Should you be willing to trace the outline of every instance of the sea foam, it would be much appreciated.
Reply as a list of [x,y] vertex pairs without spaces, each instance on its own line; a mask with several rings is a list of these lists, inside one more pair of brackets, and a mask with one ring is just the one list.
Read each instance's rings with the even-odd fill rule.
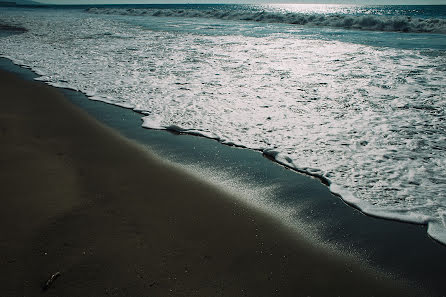
[[267,23],[280,23],[311,26],[318,26],[351,29],[378,31],[407,32],[414,33],[433,33],[446,34],[446,20],[439,18],[419,18],[408,16],[368,15],[317,14],[310,14],[287,12],[289,13],[280,12],[233,10],[213,9],[209,10],[185,9],[141,9],[131,8],[127,9],[119,8],[88,8],[87,12],[97,14],[110,14],[136,16],[169,17],[200,18],[212,18],[226,20],[232,20],[262,22]]
[[[255,22],[256,30],[267,32],[256,37],[239,34],[206,34],[209,25],[219,21],[197,18],[187,24],[195,33],[179,31],[185,22],[182,18],[172,18],[161,27],[159,18],[141,18],[145,21],[134,25],[134,17],[45,10],[27,11],[10,10],[1,15],[3,22],[27,28],[27,33],[1,38],[0,55],[32,69],[47,83],[81,91],[95,99],[143,112],[144,127],[171,130],[212,138],[224,143],[259,150],[281,164],[319,178],[348,203],[371,215],[425,224],[431,236],[445,244],[446,230],[446,135],[446,58],[443,50],[425,50],[379,47],[319,38],[317,32],[312,38],[280,31],[285,27]],[[245,22],[232,22],[231,27],[247,26]]]

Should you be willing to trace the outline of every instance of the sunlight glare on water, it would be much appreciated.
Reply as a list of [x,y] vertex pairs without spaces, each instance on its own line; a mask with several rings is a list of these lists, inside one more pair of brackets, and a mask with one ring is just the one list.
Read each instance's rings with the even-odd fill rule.
[[349,14],[356,13],[359,11],[364,11],[362,6],[335,4],[268,4],[264,5],[259,5],[266,10],[274,11],[278,11],[286,13],[298,13],[315,14],[313,13],[322,14],[332,14],[336,13],[341,14]]
[[[154,16],[106,15],[78,12],[16,12],[12,11],[2,19],[12,24],[20,24],[30,30],[26,33],[1,39],[0,54],[20,64],[30,66],[50,84],[77,89],[96,99],[135,109],[144,113],[144,126],[159,129],[174,129],[217,139],[221,142],[261,150],[287,166],[326,178],[332,182],[331,189],[368,213],[414,222],[429,223],[437,239],[446,242],[444,220],[446,209],[446,109],[446,57],[443,50],[380,47],[325,38],[321,29],[311,37],[290,32],[288,26],[236,21],[216,20],[171,17],[163,19]],[[215,24],[239,29],[233,34],[218,34]],[[333,11],[333,5],[316,7]],[[354,34],[347,31],[338,31],[344,34]],[[181,32],[183,23],[189,24]]]

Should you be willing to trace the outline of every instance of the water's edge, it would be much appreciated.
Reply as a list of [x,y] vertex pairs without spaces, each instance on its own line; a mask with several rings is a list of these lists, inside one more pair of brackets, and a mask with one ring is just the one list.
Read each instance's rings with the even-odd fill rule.
[[[296,134],[300,137],[287,137],[293,140],[286,142],[278,139],[286,134],[292,134],[296,131],[287,128],[294,126],[298,121],[285,121],[280,125],[269,125],[265,123],[276,121],[269,121],[270,117],[266,118],[262,124],[262,116],[261,112],[252,117],[259,120],[262,128],[257,129],[251,125],[256,121],[248,121],[246,124],[240,123],[234,117],[236,125],[233,128],[230,124],[228,129],[219,129],[219,125],[225,122],[224,117],[215,117],[218,119],[212,122],[212,113],[206,113],[213,106],[206,103],[210,97],[207,92],[203,92],[202,100],[203,104],[191,105],[193,107],[187,110],[185,106],[177,105],[170,100],[162,101],[163,97],[155,97],[158,93],[155,89],[145,88],[144,83],[145,81],[140,74],[155,72],[156,67],[152,69],[139,72],[134,78],[134,82],[142,82],[137,84],[139,88],[134,88],[135,92],[118,88],[115,91],[113,80],[111,80],[111,85],[107,85],[107,80],[98,80],[102,76],[100,70],[96,76],[88,76],[89,79],[79,84],[69,79],[73,74],[80,73],[80,76],[84,76],[87,71],[75,71],[76,67],[72,68],[69,66],[77,63],[64,59],[71,55],[65,55],[63,51],[59,51],[60,57],[60,63],[54,63],[51,61],[59,61],[52,56],[44,58],[45,50],[41,56],[34,56],[35,60],[26,60],[20,56],[27,57],[27,52],[34,52],[31,46],[21,55],[17,56],[14,52],[20,51],[19,45],[12,38],[10,44],[14,46],[8,49],[16,49],[9,52],[6,49],[3,55],[5,58],[9,58],[19,65],[31,66],[34,71],[42,76],[39,79],[55,87],[59,87],[78,88],[91,97],[91,99],[109,102],[122,107],[128,107],[133,106],[145,111],[142,116],[144,121],[142,125],[148,128],[162,129],[177,132],[183,134],[188,134],[208,137],[228,145],[234,145],[232,142],[243,145],[251,149],[258,149],[263,155],[280,164],[302,173],[318,178],[324,182],[332,192],[340,197],[348,204],[360,210],[368,215],[407,222],[428,225],[428,234],[436,240],[446,243],[446,229],[438,228],[445,224],[440,220],[443,218],[439,208],[442,207],[442,179],[436,179],[429,188],[419,187],[419,183],[411,183],[412,179],[406,172],[412,173],[412,169],[416,170],[416,166],[420,162],[412,162],[408,165],[401,161],[396,165],[397,158],[388,158],[388,155],[378,156],[378,162],[368,162],[371,160],[375,160],[373,154],[363,154],[353,146],[355,145],[361,148],[364,145],[352,137],[350,133],[361,132],[361,137],[366,138],[363,131],[372,131],[372,134],[368,140],[372,143],[376,142],[376,139],[389,134],[391,130],[385,128],[386,133],[373,133],[378,129],[368,129],[364,127],[358,131],[340,130],[346,137],[327,137],[332,135],[341,135],[341,133],[329,133],[336,128],[338,124],[329,121],[322,126],[320,137],[324,142],[325,146],[318,146],[319,142],[314,137],[307,137],[308,133]],[[197,121],[193,116],[189,117],[183,117],[193,124],[176,119],[170,115],[171,113],[175,115],[182,113],[192,115],[200,110],[207,111],[203,113],[205,120],[201,121]],[[298,103],[282,110],[273,110],[269,112],[279,117],[283,113],[294,112],[295,108],[299,110],[300,106],[305,104]],[[173,82],[160,88],[166,92],[166,98],[170,98],[170,95],[175,96],[175,88],[169,88],[178,84]],[[96,87],[81,87],[86,83],[90,86],[89,82],[93,82],[113,91],[109,92],[99,90],[96,97]],[[61,77],[53,76],[52,73],[59,73],[58,69],[72,69],[68,72],[64,74],[68,77]],[[389,170],[389,172],[402,175],[394,182],[392,178],[387,178],[391,174],[384,170],[388,168],[397,168],[394,170]],[[252,135],[262,135],[258,138],[256,137],[248,138],[244,141],[243,129],[247,129]],[[352,144],[353,149],[341,149],[337,146],[343,145],[341,139]],[[398,146],[397,151],[410,156],[413,157],[412,150],[404,150],[403,146]],[[343,115],[348,114],[346,107],[341,104],[336,110],[338,113]],[[381,172],[387,172],[379,178],[373,179],[373,173],[376,168]],[[295,127],[305,131],[318,132],[311,129],[303,124],[299,124]],[[434,167],[439,169],[433,172],[438,174],[431,174],[425,176],[439,176],[443,177],[442,173],[441,166]],[[115,67],[118,73],[118,68],[125,73],[131,66],[122,63],[121,67]],[[384,123],[397,122],[401,122],[401,116],[395,118],[391,117]],[[346,160],[350,160],[346,166],[347,170],[343,170],[342,163],[336,160],[343,160],[344,156]],[[437,203],[432,207],[425,201],[431,196]],[[375,190],[377,187],[375,181],[381,182],[387,185],[380,190]],[[343,81],[349,81],[345,79],[338,79],[334,85],[339,86],[343,86]],[[241,112],[236,116],[241,119],[250,117],[245,113]],[[271,86],[276,86],[281,84],[273,79],[268,85],[273,89]],[[173,62],[173,64],[169,64],[168,69],[174,68],[182,63]],[[121,81],[123,86],[132,86],[133,82],[125,81]],[[318,150],[317,146],[327,148],[333,147],[333,150]],[[137,44],[144,44],[151,39],[144,39],[140,42],[138,38]],[[94,48],[93,44],[87,43],[82,48]],[[321,119],[327,114],[327,118],[332,118],[333,115],[322,113]],[[188,95],[184,98],[194,98],[200,94],[194,93],[193,97]],[[419,189],[432,189],[433,191],[426,193]],[[390,143],[388,141],[380,146],[387,148]],[[105,47],[101,50],[106,54],[108,46],[104,43]],[[163,60],[162,56],[157,56],[153,61]],[[372,60],[377,63],[372,63],[369,65],[379,65],[384,63]],[[159,106],[158,102],[165,102],[160,104],[169,107],[165,111],[163,106]],[[375,149],[380,147],[372,144],[369,149]],[[218,77],[215,81],[225,81],[224,78]],[[265,65],[271,63],[270,59],[265,59]],[[138,98],[139,101],[134,102],[128,98]],[[376,119],[380,117],[375,117],[373,123],[382,123]],[[284,133],[276,135],[276,131],[288,131]],[[28,43],[23,40],[24,44],[34,44],[30,39]],[[181,105],[194,103],[187,100]],[[306,154],[312,157],[311,162],[308,161]],[[44,65],[53,65],[53,69],[45,67]],[[335,73],[331,73],[336,77],[344,77]],[[316,98],[322,98],[321,94],[317,93]],[[238,111],[244,110],[243,107],[234,109]],[[80,38],[80,40],[90,40],[90,37],[86,38]],[[154,100],[152,105],[146,106],[146,104],[150,104],[150,100]],[[227,116],[227,114],[221,113],[217,110],[216,114],[221,114]],[[416,203],[409,203],[413,197]],[[355,170],[362,174],[352,174]],[[417,207],[425,207],[417,212]],[[433,91],[427,94],[438,95]],[[389,68],[387,73],[395,72]],[[345,190],[349,188],[354,189],[350,192]],[[68,22],[62,18],[62,22],[57,24]],[[64,67],[60,67],[61,63],[66,63]],[[238,98],[238,95],[230,95],[234,98]],[[351,116],[350,120],[359,120]],[[323,89],[318,86],[314,90]],[[345,186],[341,189],[337,184]],[[222,54],[227,50],[222,48]],[[302,142],[302,139],[311,139],[310,141],[306,140]],[[290,119],[299,119],[292,117],[287,117]],[[160,84],[153,83],[154,87]],[[349,155],[348,151],[355,152]],[[249,96],[248,98],[255,98],[255,96]],[[378,203],[380,207],[373,206]],[[394,94],[400,89],[395,89]],[[419,160],[416,155],[414,160]],[[390,161],[380,162],[385,159]],[[395,184],[396,191],[392,188]],[[37,40],[41,39],[37,36],[35,36]],[[65,50],[71,50],[68,46]],[[42,64],[38,62],[47,61]],[[310,108],[307,110],[314,110],[314,108]],[[373,164],[369,166],[364,166],[367,164]],[[384,166],[377,166],[380,164],[384,164]],[[298,145],[301,143],[307,146]],[[138,34],[143,31],[138,30]],[[109,76],[104,73],[104,77]],[[177,91],[183,89],[179,87]],[[441,87],[436,89],[441,91]],[[261,105],[259,110],[263,110]],[[400,141],[400,137],[395,139]],[[365,156],[362,158],[355,156]],[[364,202],[366,199],[370,203]],[[124,45],[129,42],[123,42]],[[155,77],[149,76],[155,80]],[[23,34],[24,37],[29,35]],[[402,127],[396,126],[397,129]],[[39,71],[39,63],[41,68]],[[264,77],[268,77],[265,73]],[[364,99],[364,95],[360,98]],[[431,151],[427,149],[423,151]],[[37,43],[35,48],[38,48]],[[138,93],[142,94],[140,97]]]
[[[333,199],[333,192],[329,192],[327,187],[320,184],[330,185],[328,181],[323,177],[316,175],[287,166],[274,158],[268,153],[259,154],[249,149],[239,149],[230,145],[221,146],[221,143],[204,137],[195,137],[180,131],[176,135],[164,130],[141,129],[141,114],[132,110],[101,102],[86,99],[85,95],[76,91],[62,89],[63,93],[76,105],[82,108],[99,120],[138,142],[166,150],[170,153],[181,153],[181,157],[193,162],[213,158],[218,155],[218,160],[208,160],[211,165],[224,166],[234,169],[235,164],[223,164],[228,162],[228,158],[232,158],[230,162],[243,163],[241,167],[245,166],[241,171],[249,170],[248,175],[252,174],[254,179],[258,179],[260,174],[260,183],[273,179],[281,184],[286,188],[279,194],[285,199],[295,199],[296,185],[300,192],[305,184],[310,196],[303,204],[310,204],[304,211],[308,221],[323,222],[321,226],[317,226],[317,231],[321,232],[323,240],[339,242],[339,247],[360,250],[362,254],[367,256],[373,264],[420,283],[424,287],[430,288],[435,292],[444,292],[446,289],[441,276],[446,274],[446,268],[441,265],[446,259],[446,249],[442,245],[426,236],[425,227],[421,225],[400,223],[390,220],[375,219],[355,211],[342,199]],[[29,80],[34,80],[37,76],[28,70],[12,64],[8,59],[0,58],[0,68],[7,71],[14,72]],[[124,117],[133,123],[123,122]],[[309,175],[318,179],[308,178]],[[304,175],[297,174],[293,172],[303,173]]]
[[[259,152],[269,160],[294,171],[317,179],[329,188],[330,192],[340,198],[348,205],[357,209],[366,215],[378,218],[414,224],[427,225],[427,234],[433,239],[441,244],[446,246],[446,233],[443,229],[440,223],[427,216],[419,215],[413,215],[409,214],[405,211],[400,213],[396,209],[388,210],[382,207],[378,207],[374,206],[368,202],[357,198],[354,194],[328,179],[317,171],[310,168],[301,168],[292,162],[288,162],[287,157],[273,150],[266,150],[251,148],[233,143],[228,143],[221,139],[195,131],[184,130],[179,127],[153,127],[144,124],[144,118],[145,114],[135,110],[131,107],[114,103],[110,103],[104,100],[97,100],[90,97],[86,94],[83,94],[90,100],[100,101],[112,105],[127,109],[139,114],[143,122],[141,127],[151,130],[167,131],[177,134],[196,136],[210,139],[224,145],[229,146],[246,149]],[[11,60],[16,66],[28,68],[29,66],[19,64],[11,58],[0,55],[0,58]],[[42,82],[58,88],[76,91],[78,90],[68,88],[47,82],[43,80]],[[37,73],[35,79],[40,80]]]

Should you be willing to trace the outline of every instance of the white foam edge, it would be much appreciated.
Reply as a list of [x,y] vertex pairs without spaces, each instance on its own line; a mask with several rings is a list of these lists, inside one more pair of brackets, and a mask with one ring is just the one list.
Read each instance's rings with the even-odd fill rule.
[[340,197],[346,203],[358,209],[365,214],[371,216],[379,218],[392,220],[407,223],[427,225],[427,232],[430,237],[439,242],[446,245],[446,222],[443,220],[436,219],[430,216],[416,213],[416,208],[408,209],[389,208],[372,205],[366,201],[363,201],[355,197],[352,193],[341,186],[334,183],[331,183],[329,187],[330,191]]
[[[316,169],[296,166],[290,157],[273,149],[263,149],[249,148],[255,150],[260,150],[266,155],[274,159],[277,163],[295,170],[304,174],[318,178],[327,183],[331,192],[340,197],[343,201],[367,215],[379,218],[411,223],[428,225],[427,231],[428,235],[435,240],[446,245],[446,218],[440,221],[428,216],[412,213],[408,210],[398,209],[390,209],[382,207],[378,207],[357,198],[352,193],[341,186],[331,182],[320,170]],[[196,130],[190,130],[175,126],[166,127],[161,125],[161,121],[155,121],[151,115],[142,117],[143,122],[142,126],[146,128],[159,130],[178,129],[175,131],[195,135],[200,135],[207,138],[215,139],[224,144],[245,147],[245,146],[223,139],[212,133],[206,133]],[[34,80],[40,80],[50,85],[56,86],[83,92],[89,99],[99,101],[129,109],[134,109],[134,107],[128,104],[118,102],[114,102],[102,96],[93,95],[89,96],[87,91],[79,90],[68,85],[60,83],[44,81],[39,77]],[[27,66],[23,61],[0,53],[0,57],[8,59],[18,66],[29,69],[38,75],[44,76],[44,73],[39,74],[35,67]]]
[[[271,157],[278,163],[284,166],[292,169],[304,174],[318,178],[328,185],[330,192],[338,196],[347,204],[359,210],[365,214],[374,217],[407,223],[427,225],[428,227],[427,233],[432,238],[446,245],[446,220],[440,221],[434,219],[433,217],[417,213],[415,208],[411,209],[392,208],[377,206],[356,197],[352,192],[333,182],[325,176],[324,172],[318,169],[307,167],[302,167],[296,166],[290,157],[274,149],[260,149],[264,155]],[[201,136],[217,140],[223,144],[245,147],[219,137],[214,134],[208,134],[201,131],[184,129],[173,125],[165,127],[153,121],[153,117],[143,117],[144,122],[143,126],[150,129],[173,130],[178,132]]]
[[446,224],[443,219],[442,222],[436,222],[432,221],[428,223],[428,229],[427,231],[429,236],[443,244],[446,244],[446,234],[445,227],[446,229]]
[[427,215],[416,213],[416,207],[411,209],[393,208],[384,207],[380,206],[376,206],[366,201],[357,198],[352,192],[333,182],[325,176],[323,172],[317,169],[299,167],[295,165],[291,158],[275,150],[264,150],[263,153],[275,159],[276,162],[282,165],[293,169],[299,172],[321,179],[323,182],[328,184],[330,192],[338,196],[347,204],[359,210],[365,214],[374,217],[407,223],[427,225],[427,232],[430,237],[439,242],[446,245],[446,215],[439,220]]
[[94,95],[90,95],[86,94],[89,99],[94,101],[98,101],[121,107],[127,109],[134,109],[134,107],[133,105],[126,102],[120,101],[111,100],[107,97],[106,96]]
[[[248,147],[240,142],[232,141],[225,138],[217,134],[207,131],[196,129],[188,129],[180,127],[176,125],[170,125],[166,126],[161,124],[162,120],[152,115],[147,115],[142,118],[143,123],[142,126],[149,129],[162,130],[174,131],[174,132],[187,134],[195,136],[199,136],[215,140],[225,145],[238,147],[241,148],[247,148],[253,150],[262,151],[264,148]],[[143,114],[147,114],[148,112],[143,110],[139,110],[133,109]]]
[[[291,223],[291,218],[297,210],[293,209],[285,208],[273,202],[272,196],[276,189],[275,186],[266,186],[261,188],[249,186],[240,179],[231,174],[206,168],[202,166],[189,164],[183,164],[171,161],[169,157],[164,156],[158,160],[169,163],[169,165],[187,172],[201,179],[209,182],[238,200],[264,213],[267,213],[278,219],[285,226],[297,228],[302,236],[314,244],[327,247],[334,244],[323,243],[317,236],[317,226],[312,227],[305,223],[304,226],[295,226],[295,219]],[[44,73],[40,74],[36,73],[34,67],[26,65],[23,61],[16,59],[12,57],[0,54],[1,57],[8,59],[18,66],[29,69],[41,76],[34,79],[56,87],[67,88],[82,92],[91,100],[101,101],[109,104],[118,105],[117,103],[106,99],[105,97],[95,95],[91,92],[76,89],[66,84],[47,81],[41,77],[47,75]],[[216,139],[222,142],[225,141],[215,135],[196,130],[189,130],[173,125],[166,127],[161,125],[161,120],[155,116],[151,115],[142,117],[143,122],[142,126],[146,128],[160,130],[166,130],[170,129],[179,132],[187,133],[194,132],[208,138]],[[228,140],[226,144],[232,144]],[[334,251],[337,249],[331,248],[330,250]],[[138,109],[139,112],[143,111]]]
[[91,100],[95,101],[99,101],[113,105],[114,105],[128,109],[131,109],[140,112],[140,111],[135,109],[134,106],[125,102],[122,102],[111,100],[105,96],[101,96],[96,94],[96,92],[89,90],[84,90],[74,87],[67,82],[55,81],[49,81],[47,78],[48,74],[36,67],[30,66],[24,63],[24,61],[15,58],[10,56],[6,55],[0,53],[0,57],[10,60],[14,64],[23,68],[29,69],[35,73],[39,77],[34,78],[34,80],[43,82],[49,85],[54,87],[72,90],[76,91],[81,92],[87,96]]
[[[143,122],[142,126],[149,129],[163,130],[174,131],[172,132],[183,133],[197,136],[201,136],[207,138],[216,140],[220,142],[224,143],[224,141],[221,137],[216,134],[211,132],[194,129],[188,129],[175,125],[162,125],[162,118],[152,115],[147,115],[141,118]],[[143,113],[146,111],[138,111]]]

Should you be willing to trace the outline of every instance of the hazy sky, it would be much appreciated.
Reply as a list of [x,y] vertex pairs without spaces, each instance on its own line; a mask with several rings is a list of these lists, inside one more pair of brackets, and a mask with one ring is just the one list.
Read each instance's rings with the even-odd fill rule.
[[106,3],[115,4],[144,3],[148,4],[153,3],[165,4],[174,3],[245,3],[249,4],[254,3],[334,3],[343,4],[347,3],[362,4],[367,4],[371,5],[376,4],[442,4],[446,5],[446,0],[367,0],[297,0],[226,0],[224,1],[218,0],[147,0],[34,0],[42,3],[61,4],[101,4]]

